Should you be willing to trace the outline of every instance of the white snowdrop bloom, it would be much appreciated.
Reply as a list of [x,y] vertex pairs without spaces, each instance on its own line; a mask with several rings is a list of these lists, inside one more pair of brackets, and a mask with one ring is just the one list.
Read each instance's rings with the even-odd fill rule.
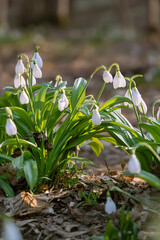
[[111,73],[106,70],[104,71],[103,72],[103,80],[107,83],[112,83],[113,82],[113,78],[111,74]]
[[[30,60],[35,60],[39,68],[42,68],[43,66],[43,61],[38,52],[35,52],[33,55],[32,59]],[[32,61],[31,63],[31,67],[33,70],[34,66],[34,64]]]
[[[128,88],[125,94],[125,97],[129,98],[131,101],[131,98],[130,93]],[[132,107],[132,104],[128,103],[129,102],[124,102],[124,105],[127,106]]]
[[12,221],[14,220],[8,219],[6,220],[4,220],[4,226],[2,234],[3,239],[8,240],[22,240],[22,236],[18,228],[14,222]]
[[107,200],[105,206],[105,211],[107,214],[111,214],[116,212],[116,205],[112,199],[111,197],[107,197]]
[[157,120],[160,121],[160,106],[157,112]]
[[135,154],[132,154],[128,163],[128,169],[130,173],[135,174],[139,174],[141,171],[141,165],[138,159]]
[[139,106],[142,100],[142,99],[141,95],[136,87],[132,88],[132,100],[135,105],[135,106]]
[[20,95],[20,103],[23,104],[28,104],[29,103],[29,99],[27,95],[24,90],[23,90]]
[[27,85],[26,84],[24,77],[20,74],[16,74],[14,80],[14,87],[17,88],[21,86],[23,87]]
[[141,99],[141,103],[138,105],[139,111],[143,113],[143,110],[146,115],[147,111],[147,106],[143,99]]
[[69,102],[65,94],[66,93],[62,94],[59,100],[58,101],[58,107],[59,111],[63,111],[64,109],[68,107]]
[[[32,74],[32,86],[36,85],[36,79]],[[27,83],[29,86],[29,82],[27,78]]]
[[34,62],[33,71],[33,76],[37,78],[42,78],[42,72],[38,65],[35,63]]
[[125,87],[126,85],[126,81],[124,77],[121,73],[120,71],[118,72],[116,72],[116,73],[113,80],[113,85],[114,89],[121,88],[121,87]]
[[24,72],[24,65],[22,61],[22,59],[19,59],[17,63],[15,68],[15,72],[18,74],[23,74]]
[[8,120],[7,118],[6,126],[5,127],[7,135],[12,136],[12,135],[16,135],[17,134],[17,130],[16,126],[13,121],[9,118]]
[[100,125],[101,123],[101,117],[98,110],[98,108],[96,105],[96,109],[93,109],[92,122],[93,125]]

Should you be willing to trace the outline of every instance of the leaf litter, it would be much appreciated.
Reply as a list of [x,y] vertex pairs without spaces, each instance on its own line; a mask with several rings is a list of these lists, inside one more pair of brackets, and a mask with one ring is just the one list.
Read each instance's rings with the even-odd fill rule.
[[[131,217],[137,225],[139,232],[139,239],[148,239],[154,235],[156,227],[155,223],[155,219],[160,219],[160,204],[159,206],[160,195],[159,191],[151,187],[143,181],[135,178],[129,178],[123,174],[119,174],[115,172],[110,174],[107,173],[102,176],[91,176],[86,173],[79,175],[79,180],[76,186],[71,188],[52,189],[51,191],[47,190],[39,194],[33,194],[23,191],[13,198],[0,197],[0,210],[6,214],[13,217],[17,226],[21,231],[23,235],[23,239],[55,239],[59,240],[60,239],[88,239],[93,236],[104,236],[105,229],[108,219],[104,210],[104,206],[106,201],[106,194],[108,189],[112,189],[111,194],[112,198],[117,206],[117,211],[111,217],[115,226],[119,229],[120,212],[121,206],[125,205],[125,210],[129,209]],[[83,192],[87,197],[91,191],[99,196],[96,204],[91,198],[91,204],[86,203],[80,192]]]

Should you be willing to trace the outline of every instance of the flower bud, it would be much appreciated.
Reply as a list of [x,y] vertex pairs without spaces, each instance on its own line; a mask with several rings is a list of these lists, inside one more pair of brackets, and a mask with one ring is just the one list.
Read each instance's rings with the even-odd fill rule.
[[59,100],[58,101],[58,107],[59,111],[63,111],[64,109],[68,107],[69,102],[65,94],[66,93],[62,94]]
[[127,86],[126,85],[126,81],[124,77],[119,70],[117,73],[116,71],[116,73],[113,80],[113,88],[115,89],[119,88]]
[[135,87],[133,88],[132,89],[132,100],[135,105],[136,106],[140,105],[140,104],[142,100],[142,99],[141,95],[136,87]]
[[24,77],[20,74],[19,73],[15,75],[14,82],[14,87],[17,88],[21,86],[23,87],[27,85],[26,84]]
[[143,113],[143,111],[146,115],[147,111],[147,106],[143,99],[141,99],[141,103],[138,105],[139,111]]
[[10,108],[8,107],[5,108],[6,112],[7,118],[12,118],[12,112]]
[[132,154],[128,163],[128,169],[130,173],[135,174],[139,174],[141,171],[141,165],[138,159],[135,154]]
[[[34,52],[33,56],[31,60],[35,60],[37,65],[38,65],[39,68],[42,68],[43,67],[43,63],[42,59],[39,54],[38,52]],[[31,68],[34,68],[34,64],[35,63],[31,62]]]
[[98,110],[98,108],[96,105],[96,109],[93,109],[92,122],[93,125],[100,125],[101,123],[101,117]]
[[35,63],[34,62],[33,71],[33,76],[36,78],[42,78],[42,72],[38,65]]
[[20,103],[23,104],[28,104],[29,103],[29,99],[27,95],[24,90],[23,90],[20,95]]
[[18,61],[15,68],[15,72],[18,74],[23,74],[24,72],[24,65],[22,61],[22,59],[18,59]]
[[111,74],[111,73],[106,70],[104,71],[103,72],[103,80],[107,83],[112,83],[113,82],[113,78]]
[[13,121],[9,118],[8,117],[5,128],[6,130],[7,135],[12,136],[12,135],[16,135],[17,134],[17,130],[16,126]]
[[[36,79],[32,74],[32,86],[36,85]],[[29,80],[27,78],[27,83],[29,86]]]
[[107,214],[111,214],[116,212],[116,205],[110,196],[108,196],[107,199],[105,206],[105,211]]

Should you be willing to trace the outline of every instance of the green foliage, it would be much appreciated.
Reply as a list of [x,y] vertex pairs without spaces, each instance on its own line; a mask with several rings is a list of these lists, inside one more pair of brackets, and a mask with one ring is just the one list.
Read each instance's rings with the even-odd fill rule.
[[[126,97],[120,96],[114,96],[99,107],[99,111],[101,123],[100,125],[93,125],[92,122],[93,111],[95,107],[99,106],[99,99],[105,87],[104,83],[95,101],[94,95],[86,95],[86,90],[95,73],[101,69],[106,70],[103,65],[95,69],[87,82],[84,78],[77,78],[72,87],[66,87],[67,83],[62,81],[61,77],[57,77],[55,87],[51,82],[32,86],[32,80],[33,71],[30,66],[31,61],[23,53],[20,57],[24,56],[27,60],[25,71],[30,86],[20,86],[19,89],[12,87],[6,87],[6,91],[0,99],[0,165],[8,161],[19,171],[18,176],[24,176],[29,186],[32,190],[36,189],[38,185],[45,181],[51,186],[56,182],[56,178],[64,174],[64,170],[69,162],[74,161],[81,161],[83,165],[87,164],[94,165],[89,159],[79,157],[79,150],[88,143],[98,157],[103,147],[101,140],[110,142],[124,150],[130,155],[134,150],[138,158],[141,163],[142,171],[138,176],[144,179],[159,189],[159,181],[150,171],[150,166],[154,160],[160,168],[160,154],[157,150],[160,145],[160,122],[153,117],[149,118],[144,114],[140,115],[139,108],[135,106],[132,100]],[[118,110],[122,108],[133,108],[137,118],[139,128],[135,128]],[[17,128],[17,134],[14,136],[7,136],[5,128],[8,116],[12,119]],[[20,96],[23,89],[30,100],[28,104],[21,104]],[[136,85],[134,79],[138,75],[126,79],[130,82],[128,86],[131,91],[131,85]],[[59,108],[62,95],[66,97],[65,107]],[[109,67],[108,72],[112,67],[116,67],[116,71],[119,71],[119,65],[115,63]],[[5,180],[1,178],[1,182],[3,189],[7,189],[4,184]],[[126,102],[129,106],[118,105]],[[16,149],[20,151],[20,155],[16,155]],[[10,117],[7,111],[10,111]],[[106,133],[110,135],[106,137]]]

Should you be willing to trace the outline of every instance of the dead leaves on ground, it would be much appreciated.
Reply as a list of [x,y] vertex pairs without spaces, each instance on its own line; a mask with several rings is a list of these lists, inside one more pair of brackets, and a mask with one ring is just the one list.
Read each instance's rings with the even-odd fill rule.
[[[160,198],[159,193],[143,182],[138,183],[137,179],[129,179],[124,176],[119,176],[115,175],[111,176],[107,174],[95,177],[82,174],[79,178],[79,182],[75,189],[62,189],[56,190],[42,194],[36,194],[34,195],[28,192],[22,192],[15,197],[11,198],[0,197],[0,209],[4,208],[4,210],[8,215],[13,216],[17,225],[23,233],[24,239],[29,239],[30,236],[33,239],[78,239],[88,239],[89,236],[98,235],[102,236],[105,230],[107,219],[104,209],[104,205],[106,200],[106,194],[107,190],[114,186],[118,187],[129,193],[137,198],[142,199],[142,204],[140,204],[128,196],[116,191],[111,192],[112,197],[116,204],[118,210],[112,217],[113,221],[117,227],[119,227],[120,211],[121,206],[125,205],[125,209],[130,208],[130,212],[132,219],[136,222],[139,229],[144,231],[144,228],[146,221],[153,213],[152,209],[159,210],[159,205],[155,200],[155,199]],[[98,203],[94,205],[87,205],[79,192],[82,191],[87,195],[92,191],[99,194]],[[149,197],[155,195],[153,200]],[[77,205],[83,201],[83,205]]]

